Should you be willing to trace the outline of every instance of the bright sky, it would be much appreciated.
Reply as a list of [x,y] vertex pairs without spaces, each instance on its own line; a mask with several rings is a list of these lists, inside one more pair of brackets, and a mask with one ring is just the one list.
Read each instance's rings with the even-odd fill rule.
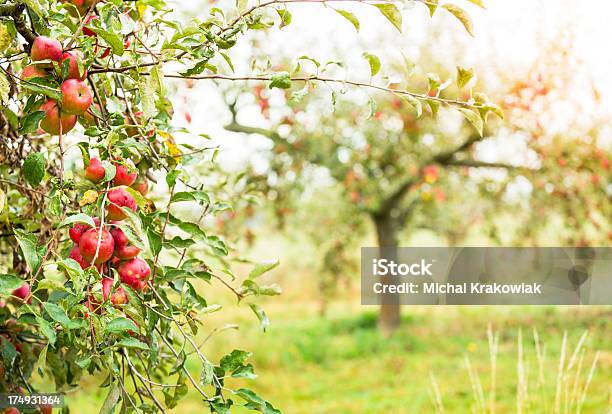
[[[489,0],[484,11],[463,0],[452,0],[468,10],[474,21],[476,38],[469,37],[457,21],[442,9],[437,12],[432,25],[423,5],[417,4],[406,6],[404,10],[404,34],[399,34],[372,6],[343,2],[330,2],[332,6],[353,11],[361,21],[361,31],[356,33],[353,26],[332,10],[319,4],[298,4],[288,6],[293,15],[293,23],[280,31],[273,29],[263,47],[273,57],[281,53],[294,59],[305,53],[322,61],[342,59],[349,67],[349,78],[368,81],[368,67],[361,55],[364,50],[378,54],[383,62],[400,58],[400,50],[411,57],[418,49],[414,46],[425,37],[426,30],[436,27],[443,27],[443,46],[436,51],[454,64],[476,67],[477,71],[483,70],[492,62],[502,67],[511,68],[521,74],[541,51],[541,45],[565,31],[572,30],[575,34],[575,52],[584,62],[586,70],[597,83],[602,99],[602,110],[612,111],[612,56],[609,45],[612,35],[612,2],[608,0],[579,1],[575,0]],[[204,81],[175,100],[178,112],[189,109],[194,121],[189,127],[195,133],[208,133],[221,143],[223,149],[221,159],[238,166],[251,157],[253,148],[261,145],[260,140],[230,134],[223,130],[228,114],[212,86]],[[248,42],[243,42],[231,52],[238,74],[247,74],[250,54]],[[177,0],[177,8],[187,9],[191,6]],[[254,123],[258,122],[257,114],[246,114]],[[453,48],[455,43],[466,43],[468,48]],[[185,125],[183,116],[176,116],[177,124]]]

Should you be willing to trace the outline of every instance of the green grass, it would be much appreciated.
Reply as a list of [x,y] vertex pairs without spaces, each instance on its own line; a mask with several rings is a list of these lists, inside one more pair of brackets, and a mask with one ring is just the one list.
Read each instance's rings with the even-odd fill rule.
[[[273,306],[269,309],[274,323],[267,333],[261,333],[253,322],[243,321],[241,331],[227,331],[215,337],[208,347],[208,353],[215,355],[216,351],[238,348],[254,352],[253,362],[260,377],[256,380],[239,380],[234,384],[250,386],[286,413],[369,413],[378,412],[411,413],[435,412],[431,397],[431,373],[435,373],[446,413],[471,413],[475,401],[464,359],[466,353],[479,375],[485,393],[489,388],[490,375],[487,330],[489,324],[500,334],[497,362],[496,408],[499,413],[516,412],[517,388],[517,341],[520,329],[523,333],[523,344],[530,385],[536,384],[538,368],[532,330],[536,327],[547,352],[543,364],[546,384],[527,398],[533,412],[551,412],[555,396],[556,379],[563,334],[567,330],[570,353],[585,330],[589,331],[580,383],[582,387],[596,349],[601,351],[597,368],[582,413],[606,413],[609,408],[610,371],[612,360],[609,332],[609,310],[605,308],[489,307],[405,308],[401,329],[389,337],[384,337],[376,328],[376,315],[373,308],[360,308],[339,302],[331,309],[332,316],[324,319],[317,317],[314,306],[294,305]],[[196,394],[190,394],[187,403],[175,412],[185,412],[198,406]],[[194,360],[190,366],[197,372],[197,366]]]
[[[604,414],[610,411],[610,386],[612,362],[609,307],[404,307],[401,329],[387,338],[376,329],[376,308],[360,306],[353,301],[333,303],[326,318],[319,318],[316,305],[308,302],[271,300],[265,307],[273,322],[266,333],[261,332],[257,322],[248,309],[228,307],[225,312],[206,318],[202,338],[212,329],[228,323],[240,323],[240,330],[228,330],[213,336],[204,349],[210,359],[216,361],[226,352],[235,348],[249,350],[259,378],[255,380],[234,380],[229,386],[248,386],[266,398],[286,414],[319,413],[341,414],[370,413],[435,413],[430,375],[435,374],[446,413],[472,413],[475,400],[464,359],[466,354],[477,373],[487,399],[491,377],[487,332],[489,324],[499,335],[496,375],[496,413],[515,413],[517,397],[517,338],[521,330],[529,387],[529,413],[552,413],[563,332],[568,334],[568,351],[570,355],[585,330],[590,332],[585,342],[584,361],[579,384],[581,390],[596,350],[600,351],[599,360],[582,412],[588,414]],[[97,388],[104,378],[95,378],[67,398],[75,413],[100,408],[106,392]],[[533,328],[537,329],[545,349],[544,371],[545,385],[536,390],[538,367],[533,337]],[[202,412],[203,406],[195,392],[191,392],[173,413]],[[191,371],[198,379],[199,365],[195,359],[188,362]]]

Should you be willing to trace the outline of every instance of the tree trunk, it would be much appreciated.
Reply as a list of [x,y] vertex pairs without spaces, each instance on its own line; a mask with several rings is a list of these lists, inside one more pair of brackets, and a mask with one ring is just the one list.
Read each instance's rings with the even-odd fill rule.
[[[378,245],[380,249],[380,256],[390,260],[397,261],[398,235],[399,227],[397,222],[392,218],[390,214],[386,214],[373,218],[377,233]],[[390,298],[388,296],[385,304],[380,306],[380,310],[378,322],[378,326],[385,334],[389,334],[398,328],[400,324],[400,314],[399,293]]]

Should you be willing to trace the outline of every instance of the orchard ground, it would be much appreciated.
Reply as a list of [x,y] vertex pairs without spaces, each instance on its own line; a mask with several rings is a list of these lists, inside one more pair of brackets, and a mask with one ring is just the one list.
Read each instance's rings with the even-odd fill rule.
[[[611,307],[403,307],[403,326],[387,340],[376,328],[377,308],[359,305],[358,278],[354,278],[338,298],[330,303],[326,317],[320,317],[316,291],[316,273],[307,266],[296,266],[290,252],[298,250],[297,246],[278,239],[265,238],[265,243],[291,256],[267,280],[279,282],[285,290],[282,296],[269,299],[263,305],[271,320],[267,333],[262,333],[259,324],[247,306],[236,307],[232,301],[221,302],[226,311],[212,317],[202,316],[207,328],[198,335],[202,340],[213,328],[235,323],[240,325],[240,331],[228,330],[215,335],[205,348],[212,358],[221,358],[224,350],[236,348],[253,351],[252,359],[258,379],[234,381],[236,388],[247,384],[285,412],[293,414],[322,413],[346,414],[383,412],[402,413],[433,413],[430,373],[436,376],[446,413],[470,413],[474,398],[464,359],[465,354],[479,374],[486,394],[491,376],[487,329],[490,324],[500,337],[497,367],[497,413],[516,412],[518,341],[519,329],[522,333],[533,412],[549,412],[555,397],[555,385],[564,331],[568,332],[568,351],[570,355],[585,330],[589,330],[582,379],[586,377],[596,350],[601,352],[582,413],[605,413],[610,407],[610,385],[612,378],[612,339],[609,335]],[[104,378],[94,378],[83,384],[82,388],[67,397],[74,405],[76,411],[100,407],[106,392],[97,388]],[[537,329],[545,349],[545,386],[542,392],[533,392],[539,374],[532,328]],[[198,395],[190,391],[187,401],[173,412],[182,413],[201,409]],[[195,358],[189,362],[191,372],[198,378],[200,368]],[[257,248],[254,257],[262,257],[266,250]],[[210,293],[209,297],[227,298],[220,289],[218,296]],[[200,289],[212,289],[203,283]]]

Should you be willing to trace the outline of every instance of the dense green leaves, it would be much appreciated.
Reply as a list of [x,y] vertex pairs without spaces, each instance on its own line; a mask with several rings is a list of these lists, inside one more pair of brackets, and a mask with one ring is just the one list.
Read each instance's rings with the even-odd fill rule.
[[81,323],[75,320],[70,319],[67,315],[65,311],[61,307],[54,303],[48,302],[44,302],[43,307],[49,316],[55,321],[60,323],[64,328],[69,329],[75,329],[81,327]]

